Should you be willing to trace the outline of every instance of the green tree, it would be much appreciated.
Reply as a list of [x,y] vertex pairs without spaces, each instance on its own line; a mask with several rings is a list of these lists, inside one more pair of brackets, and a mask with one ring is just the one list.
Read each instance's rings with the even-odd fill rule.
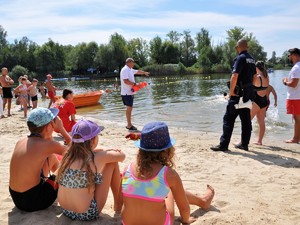
[[116,33],[112,35],[111,35],[109,43],[112,52],[113,62],[115,66],[116,69],[117,67],[119,72],[124,65],[126,59],[129,55],[125,38],[121,35],[117,33]]
[[203,28],[201,28],[200,33],[199,31],[196,35],[196,43],[198,55],[200,55],[203,48],[206,47],[210,46],[211,44],[211,37],[209,35],[209,31],[207,29]]
[[98,66],[96,66],[99,71],[100,75],[101,74],[109,72],[114,71],[115,67],[115,65],[113,62],[113,58],[112,49],[110,45],[101,44],[98,49],[98,51],[95,58],[95,64]]
[[180,39],[182,35],[182,34],[176,31],[173,31],[173,30],[169,32],[166,36],[168,37],[172,44],[179,44]]
[[164,64],[178,64],[179,62],[179,49],[177,44],[173,44],[169,41],[164,41],[161,47],[161,63]]
[[147,65],[149,56],[149,47],[146,40],[144,40],[141,38],[135,38],[130,40],[129,40],[127,45],[130,57],[132,57],[139,66],[142,67]]
[[19,77],[29,73],[28,69],[20,65],[15,65],[17,66],[14,66],[10,73],[9,73],[13,80],[14,79],[16,81],[17,81]]
[[196,56],[195,43],[192,37],[191,36],[190,31],[186,30],[183,32],[182,40],[183,39],[180,44],[180,49],[181,57],[180,61],[187,67],[192,66],[196,61]]
[[15,39],[14,44],[11,45],[11,52],[12,56],[14,59],[14,65],[20,65],[30,70],[31,71],[35,71],[36,69],[36,62],[35,58],[34,53],[37,48],[37,44],[31,41],[26,37],[23,37],[20,41],[16,40]]
[[63,47],[57,43],[54,43],[50,38],[49,41],[40,47],[36,49],[35,54],[37,66],[37,71],[41,73],[51,73],[63,70],[65,69],[64,64],[64,58],[65,60]]
[[95,65],[94,61],[98,50],[98,46],[96,42],[91,42],[87,44],[86,43],[82,43],[78,45],[79,50],[78,53],[78,65],[77,72],[81,73],[82,74],[86,74],[88,69],[94,67]]
[[150,40],[150,59],[151,63],[156,64],[161,64],[162,62],[162,39],[158,36],[157,36]]

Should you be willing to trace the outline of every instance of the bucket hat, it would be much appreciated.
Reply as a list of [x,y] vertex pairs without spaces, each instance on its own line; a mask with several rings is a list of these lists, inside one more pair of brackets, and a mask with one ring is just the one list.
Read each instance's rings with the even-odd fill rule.
[[175,144],[175,139],[171,138],[169,134],[168,126],[163,122],[152,122],[145,125],[142,130],[140,140],[139,140],[134,143],[136,147],[140,148],[142,150],[146,151],[157,152],[162,151],[171,147]]

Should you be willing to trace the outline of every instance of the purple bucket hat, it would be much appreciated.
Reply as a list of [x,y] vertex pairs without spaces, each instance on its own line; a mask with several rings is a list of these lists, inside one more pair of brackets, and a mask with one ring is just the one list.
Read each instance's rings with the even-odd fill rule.
[[[71,132],[72,142],[77,143],[82,143],[88,140],[90,140],[99,134],[104,128],[103,126],[99,126],[95,123],[89,120],[85,119],[81,119],[74,125]],[[75,135],[78,135],[82,138],[74,138]]]
[[152,122],[145,125],[142,130],[140,140],[135,142],[134,145],[142,150],[147,151],[157,152],[162,151],[171,147],[175,144],[175,139],[171,138],[169,134],[168,127],[165,122]]

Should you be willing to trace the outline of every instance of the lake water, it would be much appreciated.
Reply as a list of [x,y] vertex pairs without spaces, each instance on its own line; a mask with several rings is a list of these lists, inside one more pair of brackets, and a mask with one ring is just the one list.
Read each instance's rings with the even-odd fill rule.
[[[230,78],[231,74],[215,74],[213,75],[200,75],[161,77],[136,77],[136,81],[146,81],[151,84],[138,92],[135,96],[134,106],[132,118],[134,125],[141,129],[145,123],[153,121],[164,121],[171,127],[176,127],[188,130],[211,132],[222,133],[222,121],[227,102],[224,98],[224,92],[229,92],[226,83]],[[62,90],[67,87],[72,89],[76,93],[93,90],[108,89],[114,90],[112,93],[104,94],[101,99],[99,105],[77,109],[78,115],[93,117],[102,120],[107,120],[112,121],[126,125],[125,108],[121,100],[119,90],[115,90],[113,86],[116,82],[115,78],[103,80],[94,80],[54,82],[55,86]],[[276,90],[278,97],[278,107],[274,107],[273,95],[271,93],[271,104],[267,112],[266,123],[266,137],[283,139],[290,138],[293,133],[293,123],[291,115],[287,115],[285,110],[286,88],[281,82],[282,78],[288,75],[289,70],[278,70],[269,74],[270,78],[270,82]],[[238,117],[235,126],[234,133],[240,134],[240,122]],[[258,126],[255,119],[253,121],[253,132],[257,134],[258,130]],[[118,84],[120,79],[117,79]]]

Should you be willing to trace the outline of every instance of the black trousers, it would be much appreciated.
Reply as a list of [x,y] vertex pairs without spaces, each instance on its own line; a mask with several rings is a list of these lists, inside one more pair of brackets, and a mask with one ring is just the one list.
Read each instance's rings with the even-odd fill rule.
[[251,137],[252,127],[250,112],[250,108],[235,109],[234,105],[239,103],[239,101],[240,97],[232,96],[228,102],[227,109],[226,107],[226,112],[223,118],[223,133],[220,139],[220,145],[225,148],[228,148],[232,134],[234,128],[234,124],[237,117],[238,116],[240,117],[241,123],[241,142],[243,146],[248,146]]

